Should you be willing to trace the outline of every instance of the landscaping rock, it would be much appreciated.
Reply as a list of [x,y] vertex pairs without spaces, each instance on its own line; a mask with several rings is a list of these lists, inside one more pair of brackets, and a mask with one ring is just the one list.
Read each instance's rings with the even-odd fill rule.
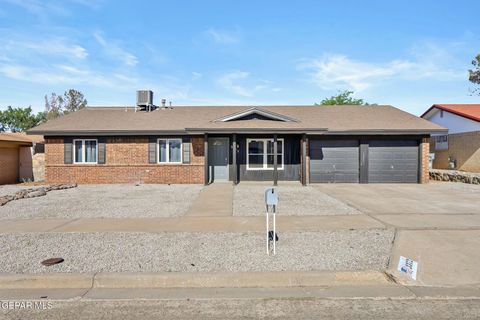
[[48,191],[57,190],[61,190],[66,189],[73,188],[77,186],[77,184],[57,184],[59,185],[54,185],[43,187],[31,188],[23,189],[17,192],[13,195],[7,195],[0,197],[0,206],[2,206],[13,200],[25,199],[38,197],[46,195]]
[[476,173],[472,173],[460,171],[450,170],[430,169],[430,178],[431,180],[451,182],[458,182],[470,184],[480,184],[480,174]]
[[48,193],[44,190],[46,189],[41,188],[43,189],[40,189],[30,192],[24,196],[26,197],[24,198],[32,198],[42,196],[44,196]]

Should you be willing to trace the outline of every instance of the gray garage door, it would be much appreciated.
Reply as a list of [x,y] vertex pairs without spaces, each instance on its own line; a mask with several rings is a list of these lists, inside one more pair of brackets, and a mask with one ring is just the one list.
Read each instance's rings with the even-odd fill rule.
[[359,180],[359,140],[311,140],[309,145],[310,151],[310,182],[335,183],[357,183]]
[[374,140],[369,142],[369,154],[368,177],[369,183],[418,183],[418,178],[419,162],[418,145],[417,141],[413,140],[389,141]]

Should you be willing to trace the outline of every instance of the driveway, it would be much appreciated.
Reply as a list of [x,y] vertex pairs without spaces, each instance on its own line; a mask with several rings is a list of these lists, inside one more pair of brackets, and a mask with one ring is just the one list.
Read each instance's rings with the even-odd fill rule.
[[474,185],[458,183],[436,182],[432,182],[428,184],[331,184],[319,184],[314,186],[318,190],[326,194],[367,214],[431,214],[435,215],[446,214],[480,214],[480,185]]
[[[339,215],[361,214],[361,212],[353,207],[342,201],[330,196],[313,186],[303,186],[297,182],[282,182],[276,187],[279,197],[278,213],[283,216],[288,215],[316,216]],[[243,182],[234,187],[233,204],[233,216],[263,216],[265,213],[264,195],[266,188],[271,188],[271,185],[264,182]]]

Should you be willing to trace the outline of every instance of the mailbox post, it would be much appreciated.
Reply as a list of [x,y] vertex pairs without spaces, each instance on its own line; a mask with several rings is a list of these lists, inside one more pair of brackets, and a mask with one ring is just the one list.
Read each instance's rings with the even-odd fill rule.
[[[266,243],[267,255],[270,254],[270,239],[272,237],[273,246],[273,254],[276,255],[276,243],[277,239],[276,230],[276,212],[278,204],[278,194],[274,188],[269,188],[265,191],[266,223]],[[269,217],[271,212],[273,216],[273,234],[270,238]]]

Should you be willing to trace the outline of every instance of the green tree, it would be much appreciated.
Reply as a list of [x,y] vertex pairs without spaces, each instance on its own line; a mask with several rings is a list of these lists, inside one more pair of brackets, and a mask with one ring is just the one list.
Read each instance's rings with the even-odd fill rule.
[[324,99],[319,103],[315,103],[315,105],[366,105],[369,104],[363,101],[365,100],[361,99],[357,99],[353,97],[354,92],[352,91],[346,90],[340,92],[336,95]]
[[74,89],[69,89],[69,90],[65,92],[62,99],[63,101],[63,113],[66,114],[77,111],[87,106],[87,101],[82,93],[83,92],[78,91]]
[[61,96],[55,93],[51,93],[50,98],[46,94],[44,98],[45,100],[45,112],[47,120],[50,120],[58,117],[62,115],[77,111],[87,106],[87,101],[84,97],[83,93],[77,90],[73,89],[69,89]]
[[9,105],[6,110],[0,112],[0,131],[23,132],[37,125],[46,120],[45,113],[41,112],[37,114],[33,114],[31,106],[24,108],[13,108]]
[[[480,85],[480,54],[478,54],[471,62],[474,68],[469,70],[469,81],[477,85]],[[480,95],[480,87],[473,90],[476,92]]]

